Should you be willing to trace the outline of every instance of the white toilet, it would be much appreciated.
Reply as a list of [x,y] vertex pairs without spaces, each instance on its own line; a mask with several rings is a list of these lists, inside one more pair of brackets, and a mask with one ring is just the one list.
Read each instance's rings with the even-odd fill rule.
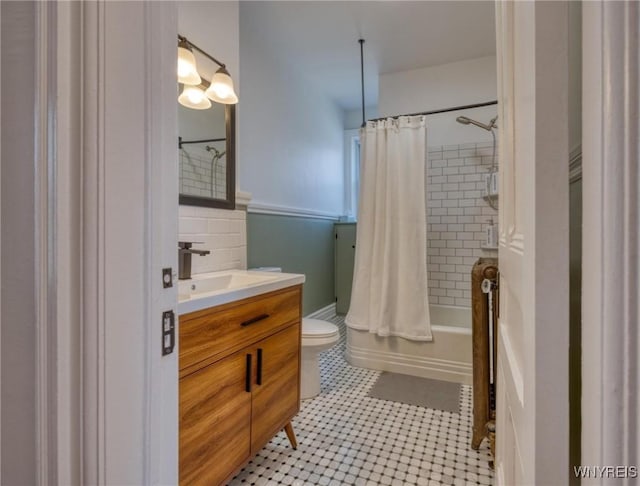
[[339,339],[339,330],[337,326],[331,323],[321,320],[309,318],[303,318],[302,323],[302,340],[301,373],[301,399],[306,399],[311,398],[319,394],[320,390],[320,375],[318,357],[319,353],[329,349],[335,345]]
[[[306,399],[311,398],[319,394],[320,390],[320,375],[318,357],[319,353],[329,349],[335,345],[339,339],[339,330],[337,326],[329,322],[317,319],[307,318],[302,318],[302,329],[301,344],[302,348],[301,359],[301,399]],[[277,267],[261,267],[249,269],[251,270],[260,271],[281,272],[281,268]]]

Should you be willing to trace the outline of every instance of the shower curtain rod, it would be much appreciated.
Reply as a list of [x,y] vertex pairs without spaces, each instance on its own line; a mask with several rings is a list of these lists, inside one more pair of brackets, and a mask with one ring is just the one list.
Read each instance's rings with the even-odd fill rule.
[[497,100],[490,101],[481,103],[473,104],[441,109],[434,110],[430,111],[399,115],[378,118],[369,120],[370,121],[379,121],[384,120],[388,118],[397,118],[403,116],[411,116],[430,115],[435,114],[455,111],[475,108],[493,105],[497,105]]
[[182,137],[179,137],[178,146],[180,150],[182,147],[182,145],[189,144],[196,144],[210,142],[217,142],[224,141],[227,139],[225,138],[206,139],[198,140],[183,140]]

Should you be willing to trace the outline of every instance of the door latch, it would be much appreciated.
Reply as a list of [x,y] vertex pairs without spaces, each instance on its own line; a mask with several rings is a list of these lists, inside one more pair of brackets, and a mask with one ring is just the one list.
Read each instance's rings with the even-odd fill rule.
[[172,309],[168,311],[164,311],[162,315],[162,355],[164,356],[172,353],[174,349],[175,345],[175,314]]

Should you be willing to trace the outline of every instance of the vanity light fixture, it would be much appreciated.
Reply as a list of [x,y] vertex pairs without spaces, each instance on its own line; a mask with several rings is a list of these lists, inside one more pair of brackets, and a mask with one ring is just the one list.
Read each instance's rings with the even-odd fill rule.
[[186,107],[201,110],[210,108],[212,106],[211,102],[207,97],[202,89],[198,86],[184,84],[183,90],[178,99],[179,103]]
[[[196,109],[208,109],[211,105],[210,100],[223,104],[236,104],[239,100],[235,92],[232,79],[225,65],[191,42],[184,36],[178,35],[178,82],[184,84],[184,88],[178,100],[183,106]],[[196,50],[219,66],[210,83],[200,77],[195,66],[195,59],[192,50]],[[194,77],[181,77],[181,73],[189,73],[192,66],[197,78],[197,83]],[[207,91],[201,90],[203,85]]]
[[195,58],[190,45],[186,38],[180,39],[179,35],[178,50],[178,59],[177,66],[178,82],[187,85],[198,85],[201,83],[201,79],[197,71]]
[[238,98],[234,91],[233,82],[228,72],[224,66],[221,66],[217,71],[212,78],[211,83],[205,94],[213,101],[224,104],[235,104],[238,102]]

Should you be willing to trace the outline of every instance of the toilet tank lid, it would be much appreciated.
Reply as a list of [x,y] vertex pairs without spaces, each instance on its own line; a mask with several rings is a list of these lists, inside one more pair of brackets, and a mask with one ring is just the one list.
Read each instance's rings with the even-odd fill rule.
[[272,272],[282,272],[282,268],[280,267],[273,267],[265,266],[267,267],[262,267],[250,268],[249,271],[253,271]]
[[317,319],[307,318],[303,318],[302,323],[302,333],[303,337],[305,336],[322,337],[330,336],[338,333],[338,327],[335,325],[329,322]]

